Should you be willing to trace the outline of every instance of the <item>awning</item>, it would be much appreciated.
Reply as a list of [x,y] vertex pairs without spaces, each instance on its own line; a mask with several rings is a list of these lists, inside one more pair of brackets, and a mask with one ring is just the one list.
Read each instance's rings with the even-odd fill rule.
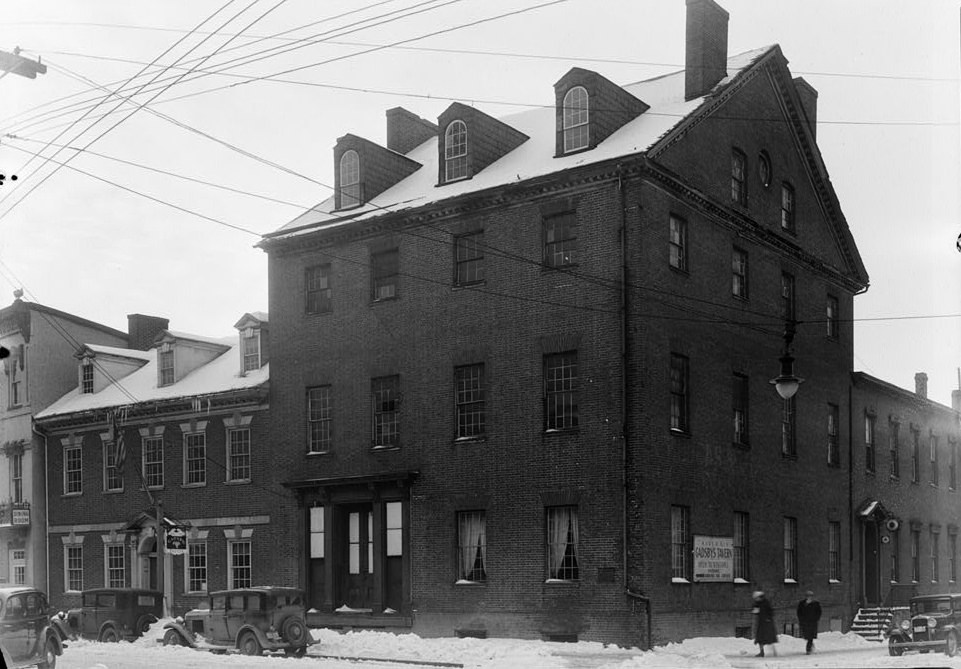
[[873,499],[868,499],[858,507],[857,516],[861,518],[865,521],[882,521],[892,516],[879,500]]

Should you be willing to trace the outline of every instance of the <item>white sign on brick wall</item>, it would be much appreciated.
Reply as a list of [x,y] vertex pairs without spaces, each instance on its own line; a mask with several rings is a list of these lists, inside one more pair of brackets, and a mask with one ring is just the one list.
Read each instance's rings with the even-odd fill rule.
[[694,535],[693,564],[694,568],[693,578],[694,582],[731,582],[733,578],[733,564],[734,560],[733,537],[702,536]]

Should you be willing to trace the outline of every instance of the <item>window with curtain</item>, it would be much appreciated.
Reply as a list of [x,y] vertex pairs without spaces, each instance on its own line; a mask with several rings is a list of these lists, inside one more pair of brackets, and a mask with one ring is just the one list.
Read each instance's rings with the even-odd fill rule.
[[479,582],[486,582],[486,512],[482,511],[463,511],[457,513],[458,541],[458,563],[457,567],[458,581]]
[[579,576],[578,557],[578,525],[577,508],[573,506],[559,506],[547,508],[548,568],[549,580],[578,580]]

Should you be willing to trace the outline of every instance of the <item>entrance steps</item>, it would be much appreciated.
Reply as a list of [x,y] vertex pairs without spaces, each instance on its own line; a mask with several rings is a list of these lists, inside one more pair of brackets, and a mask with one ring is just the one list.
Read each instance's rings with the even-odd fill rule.
[[885,638],[885,634],[893,622],[907,616],[909,609],[905,607],[868,607],[859,609],[849,630],[869,640],[883,642]]

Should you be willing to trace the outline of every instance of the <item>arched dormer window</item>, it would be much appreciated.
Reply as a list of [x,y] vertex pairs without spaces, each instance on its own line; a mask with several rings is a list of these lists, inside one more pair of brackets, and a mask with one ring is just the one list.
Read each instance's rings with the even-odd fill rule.
[[340,173],[340,199],[339,208],[343,209],[361,205],[361,188],[359,171],[360,165],[358,153],[353,150],[347,150],[342,154],[339,167]]
[[467,178],[468,174],[467,127],[463,121],[455,120],[449,124],[445,132],[445,182],[449,182]]
[[576,86],[567,91],[563,100],[563,124],[564,152],[567,153],[589,147],[589,97],[586,89],[581,86]]

